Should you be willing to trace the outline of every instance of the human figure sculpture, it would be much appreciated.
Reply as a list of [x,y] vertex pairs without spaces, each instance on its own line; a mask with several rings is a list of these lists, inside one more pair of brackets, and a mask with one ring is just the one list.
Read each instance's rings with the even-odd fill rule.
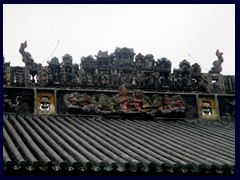
[[171,98],[167,95],[165,95],[164,98],[165,107],[168,112],[172,112],[171,111],[173,107],[172,106]]
[[93,76],[93,82],[94,86],[99,86],[100,82],[99,83],[100,78],[97,70],[95,70]]
[[152,69],[154,67],[155,63],[154,56],[152,54],[148,54],[144,56],[145,62],[145,69]]
[[101,86],[105,86],[106,84],[106,78],[102,70],[100,73],[100,82]]
[[184,100],[180,95],[176,95],[171,98],[173,110],[175,110],[177,112],[184,112],[185,109]]
[[118,75],[116,70],[115,69],[112,75],[112,86],[117,86],[118,84]]
[[87,85],[93,85],[93,75],[89,73],[88,75],[87,73]]
[[110,84],[110,76],[108,71],[106,71],[106,74],[104,76],[105,80],[105,84],[108,85]]
[[137,86],[136,76],[134,75],[132,78],[131,86],[132,85],[133,86]]
[[133,98],[130,96],[129,91],[125,86],[120,86],[118,90],[118,96],[119,94],[118,103],[123,110],[127,112],[131,110],[129,108],[133,106]]
[[165,95],[164,98],[164,103],[165,105],[163,111],[165,113],[180,112],[185,112],[185,103],[183,98],[179,95],[177,95],[170,97],[167,95]]
[[133,96],[131,95],[130,94],[128,89],[124,86],[120,86],[118,92],[118,97],[117,101],[119,105],[125,112],[134,111],[142,112],[145,111],[146,108],[149,108],[149,99],[143,95],[141,90],[136,90],[133,92]]
[[134,98],[134,105],[137,111],[139,111],[139,112],[143,110],[148,107],[149,107],[149,103],[147,101],[144,97],[141,90],[135,90],[133,94]]
[[136,67],[140,69],[144,68],[144,64],[145,62],[144,57],[140,52],[139,54],[135,56]]
[[139,85],[141,86],[145,86],[145,77],[146,79],[144,72],[140,72],[139,77]]

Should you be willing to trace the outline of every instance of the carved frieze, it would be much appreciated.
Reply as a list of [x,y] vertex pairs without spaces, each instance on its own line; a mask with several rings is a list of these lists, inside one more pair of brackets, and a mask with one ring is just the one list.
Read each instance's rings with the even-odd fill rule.
[[62,107],[58,108],[58,113],[77,114],[113,114],[117,115],[122,114],[141,114],[163,116],[169,116],[173,115],[180,114],[184,116],[185,112],[185,100],[179,95],[173,95],[147,94],[140,90],[136,90],[130,91],[126,86],[120,86],[117,93],[105,93],[101,92],[97,93],[88,93],[83,91],[79,92],[76,91],[72,92],[61,92],[61,95],[58,95],[58,104],[63,103]]
[[[217,99],[222,104],[218,107],[214,96],[209,93],[220,95],[226,94],[230,96],[235,94],[235,76],[224,76],[220,74],[222,70],[223,54],[218,49],[216,52],[217,60],[213,62],[213,66],[208,73],[202,73],[200,65],[196,63],[192,65],[186,60],[180,61],[178,70],[175,67],[172,73],[171,70],[172,62],[165,57],[155,60],[153,54],[148,54],[144,55],[139,52],[135,57],[135,51],[131,48],[116,48],[114,52],[109,55],[107,51],[99,51],[95,57],[91,55],[81,58],[81,62],[73,64],[73,57],[69,54],[65,54],[60,63],[57,57],[52,58],[48,63],[48,67],[35,63],[30,53],[24,50],[28,46],[26,41],[20,45],[20,51],[25,67],[13,67],[4,60],[4,68],[3,80],[4,84],[3,105],[4,112],[50,114],[78,114],[82,115],[111,114],[117,115],[122,114],[127,116],[131,114],[142,116],[147,115],[159,117],[178,117],[197,118],[213,120],[219,117],[217,112],[220,107],[220,114],[221,118],[226,118],[228,114],[232,117],[235,112],[231,111],[235,104],[235,100],[233,97],[230,102],[225,96]],[[208,93],[209,96],[201,95],[198,99],[196,93]],[[223,106],[225,99],[227,103],[226,112]],[[46,92],[44,88],[50,88]],[[16,90],[10,86],[16,87]],[[25,87],[33,88],[31,90]],[[41,86],[40,90],[36,88]]]
[[162,92],[166,91],[175,92],[194,92],[217,93],[225,93],[234,94],[235,81],[230,78],[227,79],[220,77],[221,64],[223,60],[222,53],[217,50],[216,54],[218,59],[214,64],[214,68],[208,73],[202,73],[200,65],[196,63],[191,66],[187,60],[180,61],[178,69],[174,68],[173,73],[171,73],[172,63],[169,59],[163,57],[155,61],[153,54],[148,54],[144,55],[139,53],[135,56],[134,49],[125,47],[121,48],[117,47],[114,52],[109,55],[107,51],[99,51],[95,57],[95,58],[91,55],[81,58],[80,67],[79,64],[73,64],[73,59],[70,54],[66,54],[62,57],[62,61],[60,64],[57,57],[52,58],[50,62],[48,62],[48,66],[44,66],[34,63],[32,56],[24,50],[27,46],[27,42],[21,44],[20,51],[26,64],[25,67],[11,67],[9,63],[5,63],[4,68],[4,86],[49,87],[65,87],[101,89],[117,89],[118,87],[123,85],[130,89],[138,89]]

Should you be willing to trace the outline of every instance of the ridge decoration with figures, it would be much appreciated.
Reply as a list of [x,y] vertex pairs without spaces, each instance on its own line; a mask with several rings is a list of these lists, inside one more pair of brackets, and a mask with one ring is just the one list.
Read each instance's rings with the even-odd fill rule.
[[[4,62],[4,109],[8,112],[20,112],[21,109],[27,109],[27,112],[45,114],[109,114],[113,115],[128,114],[134,114],[165,117],[166,116],[179,117],[204,117],[210,102],[202,101],[201,96],[211,96],[211,100],[215,107],[217,97],[213,94],[226,95],[235,94],[235,76],[227,76],[220,74],[222,70],[221,64],[223,63],[223,53],[217,50],[216,55],[218,59],[213,62],[213,67],[206,73],[201,73],[201,66],[197,63],[192,65],[185,59],[179,63],[179,68],[172,69],[172,62],[165,57],[155,60],[153,54],[148,54],[144,55],[140,53],[136,55],[133,48],[129,48],[125,47],[121,48],[117,47],[114,52],[109,55],[107,51],[100,51],[94,56],[90,55],[81,57],[80,64],[73,64],[73,57],[69,54],[65,54],[62,58],[62,62],[55,56],[48,62],[48,66],[42,66],[42,64],[36,63],[30,53],[24,50],[27,48],[27,41],[21,43],[19,51],[22,56],[22,60],[25,64],[25,67],[11,67],[9,62]],[[38,99],[37,103],[26,100],[22,97],[20,89],[23,88],[25,94],[30,94]],[[219,114],[219,110],[213,111]],[[15,88],[20,91],[14,91]]]

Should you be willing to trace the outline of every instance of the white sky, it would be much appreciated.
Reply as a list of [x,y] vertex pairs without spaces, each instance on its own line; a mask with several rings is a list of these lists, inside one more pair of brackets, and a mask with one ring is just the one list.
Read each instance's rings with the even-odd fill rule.
[[[55,56],[62,62],[62,57],[68,52],[73,58],[73,62],[79,64],[82,56],[97,55],[99,50],[106,51],[110,54],[113,53],[116,47],[124,47],[133,48],[135,53],[150,54],[154,55],[155,60],[165,57],[171,60],[172,64],[172,68],[179,68],[179,63],[184,59],[188,60],[191,64],[198,62],[202,67],[202,72],[207,72],[211,69],[213,61],[217,59],[215,52],[218,48],[223,53],[224,61],[222,65],[223,69],[222,74],[227,75],[235,75],[235,4],[190,4],[192,5],[180,4],[176,5],[166,4],[141,5],[135,4],[113,4],[109,5],[103,4],[93,5],[81,4],[67,5],[49,4],[45,5],[3,4],[3,53],[6,63],[10,61],[12,66],[25,66],[21,59],[21,55],[18,51],[21,43],[27,40],[28,46],[25,50],[30,52],[36,63],[48,64],[45,62]],[[57,45],[57,49],[50,58],[52,53]],[[193,57],[191,58],[188,53]]]

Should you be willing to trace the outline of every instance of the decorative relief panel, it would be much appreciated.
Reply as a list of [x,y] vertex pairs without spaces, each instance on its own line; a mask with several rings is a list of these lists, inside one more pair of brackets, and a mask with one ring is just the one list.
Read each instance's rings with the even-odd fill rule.
[[220,116],[222,120],[235,120],[235,97],[233,96],[218,96],[219,108],[220,112]]
[[192,65],[185,59],[179,63],[179,68],[174,68],[173,72],[171,72],[172,62],[165,57],[155,60],[153,54],[148,54],[144,55],[140,53],[136,55],[133,49],[125,47],[121,48],[117,47],[114,52],[109,55],[107,51],[100,51],[94,56],[90,55],[86,56],[82,56],[81,60],[79,64],[73,64],[73,57],[69,54],[65,54],[62,58],[62,62],[59,62],[58,58],[54,57],[48,62],[48,66],[43,66],[40,64],[35,63],[30,53],[24,50],[27,46],[27,41],[21,44],[19,51],[22,56],[22,60],[25,64],[25,67],[11,67],[9,62],[4,64],[4,86],[11,86],[46,87],[59,87],[78,88],[107,89],[116,90],[118,87],[123,85],[130,89],[139,89],[147,91],[153,91],[162,92],[166,91],[177,92],[192,92],[217,93],[226,93],[225,88],[230,93],[234,93],[235,81],[232,81],[231,78],[226,80],[220,73],[222,69],[221,65],[223,61],[223,54],[218,50],[215,52],[218,59],[213,63],[214,67],[207,73],[202,73],[200,65],[197,62]]
[[[221,75],[223,59],[223,53],[218,50],[215,52],[218,59],[213,62],[213,66],[208,73],[202,73],[200,65],[196,63],[192,65],[185,59],[179,63],[179,68],[174,68],[172,73],[172,62],[165,57],[155,60],[153,54],[135,54],[134,49],[125,47],[121,48],[117,47],[114,52],[109,55],[107,51],[99,51],[96,56],[89,55],[85,57],[83,56],[79,64],[73,64],[73,57],[69,54],[65,54],[62,58],[62,63],[55,57],[50,60],[47,66],[35,63],[30,53],[24,50],[27,46],[27,42],[21,43],[19,51],[22,56],[22,60],[26,65],[23,67],[13,67],[4,60],[4,100],[3,104],[4,112],[18,112],[31,113],[36,112],[40,114],[94,114],[110,114],[114,115],[123,114],[127,115],[132,114],[166,117],[173,117],[198,118],[198,114],[203,119],[215,119],[219,117],[216,111],[217,107],[214,98],[209,94],[235,94],[235,76],[225,76]],[[200,96],[198,104],[196,98],[196,94],[203,94],[209,93],[208,96]],[[34,88],[41,87],[42,89],[38,89],[35,94],[33,89],[27,91],[26,87],[30,87]],[[21,87],[23,88],[15,91],[12,87]],[[220,107],[221,113],[225,112],[224,108]],[[217,100],[224,104],[221,97]],[[42,87],[50,89],[44,91]],[[33,102],[35,97],[38,102]],[[226,117],[224,113],[220,117]],[[233,115],[229,110],[228,114]],[[60,88],[56,90],[50,88]]]
[[138,114],[154,116],[178,116],[185,117],[186,107],[186,103],[184,99],[181,95],[175,95],[159,94],[155,93],[147,94],[140,90],[129,91],[129,89],[124,86],[120,86],[118,89],[118,92],[107,92],[75,91],[63,91],[65,90],[58,91],[57,95],[58,113],[69,114],[107,114],[111,115],[128,114]]
[[4,112],[15,113],[24,113],[22,114],[29,113],[34,113],[34,92],[32,89],[28,89],[22,88],[24,89],[8,88],[4,88],[3,95],[3,110]]
[[201,119],[210,120],[216,120],[218,118],[216,103],[214,97],[211,97],[208,96],[204,97],[200,97],[199,100],[199,109],[200,117]]
[[36,105],[37,113],[40,114],[54,114],[55,112],[55,105],[54,92],[52,91],[53,92],[43,91],[38,91],[37,94],[37,100]]
[[229,94],[235,94],[235,76],[223,76],[224,84],[226,93]]
[[11,80],[11,70],[10,63],[5,63],[4,66],[4,84],[7,84],[5,85],[10,86]]
[[213,93],[225,93],[225,88],[224,83],[223,76],[219,74],[213,74],[209,75],[209,82],[210,92]]

